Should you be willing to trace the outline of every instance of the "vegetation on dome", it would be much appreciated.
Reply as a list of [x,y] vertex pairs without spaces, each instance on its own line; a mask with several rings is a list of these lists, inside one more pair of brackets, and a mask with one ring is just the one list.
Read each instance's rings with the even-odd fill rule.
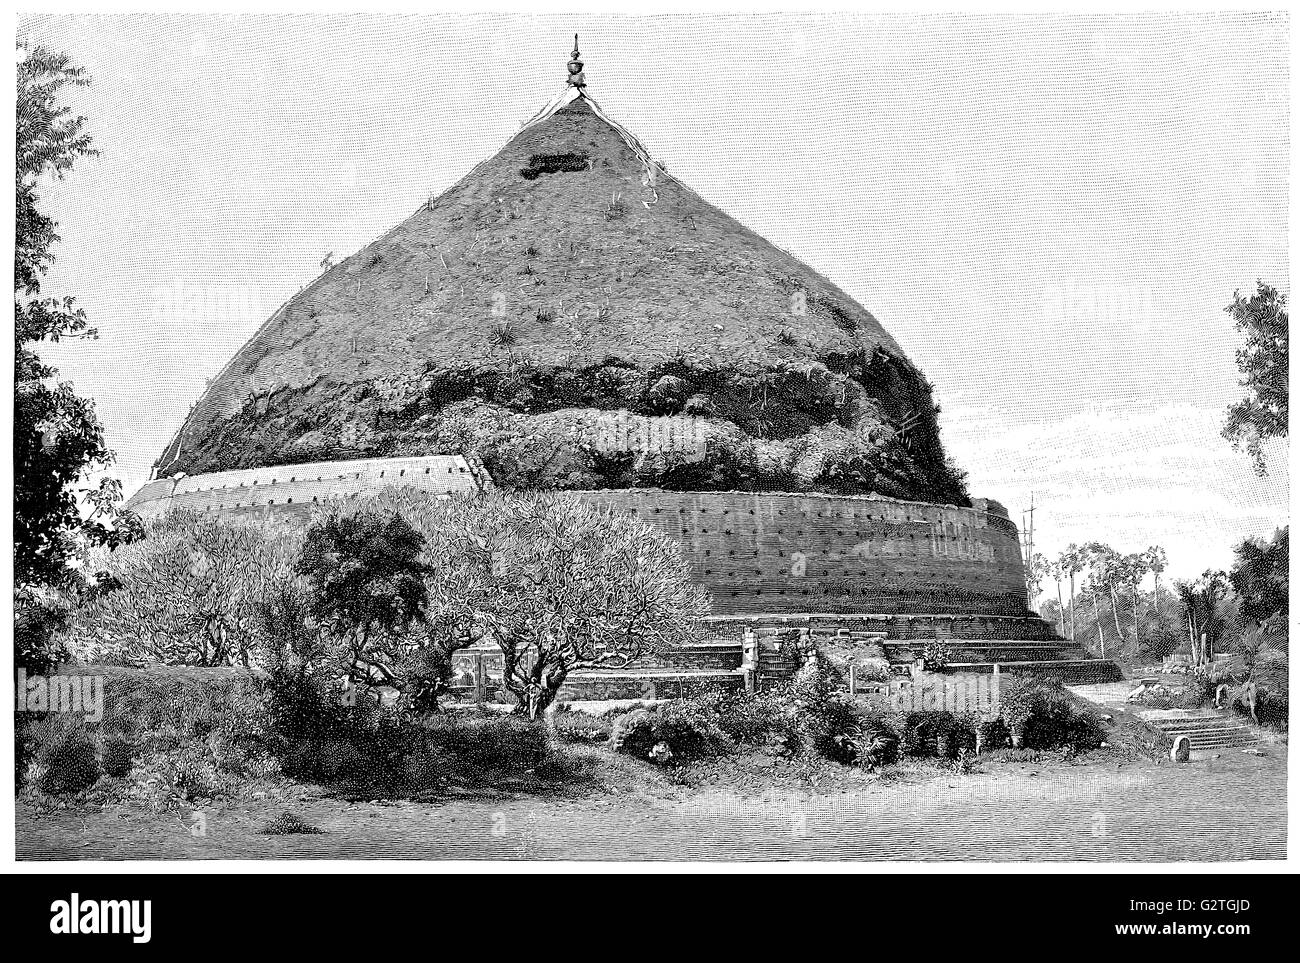
[[[930,386],[874,317],[820,275],[713,207],[644,158],[628,139],[580,98],[517,135],[504,149],[394,230],[324,274],[279,310],[215,380],[156,465],[160,474],[201,472],[320,459],[461,452],[481,458],[498,483],[523,490],[645,486],[864,493],[967,505],[962,475],[944,459]],[[606,442],[611,412],[639,418],[681,418],[681,429],[707,439],[702,447],[612,451]]]

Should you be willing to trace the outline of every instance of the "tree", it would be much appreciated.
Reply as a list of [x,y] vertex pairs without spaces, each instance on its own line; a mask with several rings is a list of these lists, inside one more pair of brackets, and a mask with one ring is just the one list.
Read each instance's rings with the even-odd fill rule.
[[399,680],[393,664],[402,660],[410,646],[407,636],[413,624],[422,621],[429,596],[423,579],[430,568],[421,558],[425,539],[400,514],[364,509],[351,514],[336,510],[314,520],[309,527],[294,571],[305,578],[311,593],[310,614],[348,649],[350,677],[369,685],[393,685]]
[[492,639],[503,654],[505,687],[517,697],[518,711],[534,717],[548,707],[571,672],[599,668],[619,668],[695,639],[699,620],[709,611],[709,600],[675,542],[629,514],[612,512],[559,494],[508,495],[491,493],[470,499],[452,500],[459,529],[451,538],[458,545],[452,578],[464,598],[438,602],[433,608],[445,618]]
[[1028,593],[1031,603],[1036,601],[1041,592],[1044,579],[1050,574],[1048,561],[1041,553],[1033,553],[1029,560],[1026,575]]
[[1075,579],[1087,566],[1085,551],[1074,543],[1070,543],[1058,559],[1058,563],[1065,574],[1068,578],[1070,586],[1070,641],[1075,643],[1077,635],[1077,624],[1075,608]]
[[1246,539],[1235,548],[1236,560],[1228,576],[1240,602],[1240,613],[1242,617],[1285,637],[1289,615],[1289,525],[1276,531],[1270,541],[1259,539]]
[[[41,283],[54,257],[54,245],[60,240],[55,222],[39,209],[38,185],[42,178],[62,179],[78,160],[96,155],[83,117],[75,116],[61,100],[67,88],[89,84],[87,76],[67,55],[20,44],[17,74],[14,291],[15,327],[14,463],[14,558],[15,604],[32,638],[49,638],[63,618],[50,590],[77,592],[78,574],[68,564],[86,546],[122,544],[139,534],[139,522],[114,510],[121,486],[108,479],[95,488],[75,487],[112,462],[92,402],[78,396],[37,353],[37,344],[95,335],[73,297],[43,297]],[[20,664],[43,662],[38,644],[15,651]],[[94,510],[83,513],[80,494]]]
[[279,641],[266,634],[264,605],[278,594],[298,592],[293,570],[298,540],[290,531],[216,518],[189,511],[175,511],[149,525],[144,538],[113,550],[95,578],[96,586],[82,607],[72,615],[67,644],[80,660],[140,666],[154,664],[210,666],[248,665],[261,660],[265,647]]
[[1222,604],[1227,595],[1229,585],[1227,575],[1223,571],[1207,570],[1193,582],[1180,581],[1175,583],[1175,589],[1184,608],[1188,629],[1193,665],[1198,668],[1206,667],[1212,658],[1225,623],[1221,609]]
[[1159,546],[1149,546],[1145,552],[1145,563],[1147,570],[1153,574],[1153,583],[1154,601],[1156,616],[1160,617],[1160,576],[1167,566],[1167,557],[1164,549]]
[[1065,621],[1065,606],[1062,593],[1062,581],[1067,575],[1062,556],[1058,556],[1057,560],[1047,561],[1046,569],[1053,579],[1056,585],[1058,598],[1058,606],[1057,617],[1059,633],[1063,638],[1066,634]]
[[1144,552],[1121,555],[1119,562],[1119,578],[1123,585],[1128,589],[1132,615],[1132,640],[1136,649],[1141,643],[1140,591],[1142,582],[1150,569],[1148,555]]
[[[1090,542],[1078,549],[1080,561],[1087,571],[1088,576],[1084,586],[1091,600],[1098,637],[1100,656],[1105,657],[1106,644],[1104,627],[1101,616],[1101,607],[1097,597],[1103,594],[1113,594],[1113,582],[1117,555],[1109,546],[1099,542]],[[1120,635],[1117,618],[1115,623],[1116,635]]]
[[437,711],[439,697],[450,683],[453,657],[458,650],[491,641],[491,612],[498,596],[490,558],[485,554],[485,533],[492,530],[497,500],[476,495],[438,499],[413,489],[397,488],[384,490],[365,503],[375,511],[400,513],[424,539],[422,557],[427,598],[422,623],[414,627],[405,659],[394,665],[395,685],[412,696],[412,705],[420,711]]
[[1224,309],[1232,318],[1237,329],[1246,335],[1246,343],[1236,353],[1237,364],[1242,376],[1241,385],[1249,391],[1247,397],[1229,407],[1222,434],[1239,450],[1243,445],[1254,461],[1256,473],[1262,475],[1267,472],[1262,444],[1268,439],[1288,437],[1288,389],[1289,381],[1287,296],[1262,281],[1257,281],[1257,293],[1248,299],[1235,291],[1233,302]]

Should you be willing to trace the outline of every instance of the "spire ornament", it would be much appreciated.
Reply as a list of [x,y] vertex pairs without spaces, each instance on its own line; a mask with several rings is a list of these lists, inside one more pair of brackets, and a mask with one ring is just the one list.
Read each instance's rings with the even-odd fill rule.
[[578,46],[578,37],[576,33],[574,47],[567,67],[569,75],[567,81],[568,85],[580,90],[586,86],[585,77],[583,71],[583,63]]

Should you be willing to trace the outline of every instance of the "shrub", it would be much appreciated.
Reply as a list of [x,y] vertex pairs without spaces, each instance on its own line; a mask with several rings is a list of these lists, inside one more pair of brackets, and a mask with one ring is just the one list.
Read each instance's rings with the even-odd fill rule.
[[114,778],[119,778],[127,776],[133,767],[133,758],[136,753],[136,743],[128,737],[121,735],[107,735],[102,739],[101,754],[102,768],[105,774]]
[[807,745],[820,756],[848,765],[855,761],[858,755],[862,736],[859,713],[856,705],[852,699],[839,693],[832,693],[819,702],[800,704],[799,723]]
[[48,737],[42,741],[33,761],[39,774],[37,783],[41,791],[50,794],[75,793],[94,785],[100,775],[94,742],[81,726],[68,726],[58,719],[50,721]]
[[607,743],[613,731],[613,725],[609,719],[574,711],[557,711],[552,718],[553,729],[557,738],[564,742],[575,743]]
[[[103,719],[93,727],[79,716],[57,715],[19,720],[19,733],[30,774],[39,776],[36,788],[46,792],[73,792],[91,782],[90,763],[97,755],[96,770],[113,779],[129,779],[142,794],[160,799],[179,786],[176,795],[182,799],[208,789],[231,790],[238,780],[274,776],[279,770],[272,748],[260,686],[256,681],[228,670],[151,670],[99,667],[104,676]],[[141,788],[152,779],[153,789]]]
[[[686,700],[666,704],[653,710],[635,710],[616,719],[609,743],[615,751],[659,762],[693,760],[721,754],[732,748],[732,740],[699,705]],[[666,746],[671,756],[655,749],[661,744]]]
[[1076,752],[1097,748],[1103,739],[1101,722],[1093,712],[1080,706],[1066,691],[1059,681],[1027,676],[1013,676],[1010,681],[1003,684],[1002,715],[1010,733],[1020,735],[1020,747],[1028,749],[1069,749]]
[[286,811],[281,813],[266,823],[259,832],[266,835],[318,834],[324,831],[311,825],[295,814]]
[[1256,715],[1260,723],[1279,731],[1287,731],[1289,723],[1289,692],[1261,687],[1258,691],[1256,702]]
[[929,710],[909,713],[904,718],[902,729],[902,751],[907,755],[924,758],[958,759],[964,750],[971,754],[975,751],[978,719],[966,714],[959,715],[945,710]]
[[342,705],[329,685],[309,675],[287,674],[268,680],[275,731],[285,772],[295,777],[337,786],[353,793],[397,795],[439,789],[452,782],[478,785],[527,774],[566,779],[567,769],[557,761],[545,726],[518,715],[461,712],[432,714],[415,723],[403,721],[397,713],[363,696],[353,705]]
[[981,720],[976,727],[981,751],[989,751],[1001,749],[1011,745],[1011,734],[1004,720],[1000,716],[995,718]]
[[873,769],[896,762],[899,755],[900,741],[894,726],[886,713],[876,710],[855,708],[854,721],[832,736],[821,754],[843,764],[851,764]]
[[546,727],[516,715],[482,714],[467,713],[454,715],[443,714],[425,721],[423,739],[442,752],[453,757],[459,772],[468,770],[481,775],[522,773],[535,768],[546,759],[550,751]]
[[745,745],[764,745],[776,742],[791,750],[796,750],[802,742],[802,734],[798,723],[796,707],[783,689],[771,690],[759,693],[717,689],[695,697],[692,701],[702,713],[712,718],[715,723],[733,742]]

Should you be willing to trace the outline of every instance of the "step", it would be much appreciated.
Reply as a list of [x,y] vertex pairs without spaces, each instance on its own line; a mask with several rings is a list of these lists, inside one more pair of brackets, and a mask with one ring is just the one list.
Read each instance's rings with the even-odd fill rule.
[[1234,737],[1203,737],[1197,734],[1188,735],[1191,749],[1235,748],[1258,744],[1263,741],[1253,734],[1246,734]]
[[687,697],[721,687],[733,690],[744,689],[744,673],[739,670],[680,670],[646,669],[642,670],[593,670],[568,674],[560,690],[561,698],[567,701],[576,699],[599,700],[630,698],[670,698]]
[[949,662],[944,671],[958,672],[992,673],[995,663],[1003,673],[1034,674],[1061,679],[1071,684],[1080,684],[1112,681],[1122,678],[1122,671],[1113,661],[1101,659],[1062,659],[1058,660],[1012,661],[994,663],[984,662]]
[[843,629],[820,628],[812,628],[811,633],[815,638],[824,639],[849,638],[856,640],[884,640],[888,639],[888,632],[884,631],[851,630]]
[[754,613],[708,615],[704,620],[706,624],[738,633],[746,626],[774,631],[800,629],[810,629],[816,632],[843,629],[884,632],[886,636],[933,638],[987,638],[998,633],[993,628],[999,626],[1008,634],[1020,635],[1030,640],[1053,640],[1058,638],[1054,627],[1027,610],[1024,615],[1011,615],[968,613]]
[[1202,718],[1145,720],[1151,724],[1163,730],[1172,732],[1176,731],[1193,730],[1200,731],[1214,729],[1220,729],[1227,730],[1248,728],[1243,722],[1224,717],[1208,717]]

